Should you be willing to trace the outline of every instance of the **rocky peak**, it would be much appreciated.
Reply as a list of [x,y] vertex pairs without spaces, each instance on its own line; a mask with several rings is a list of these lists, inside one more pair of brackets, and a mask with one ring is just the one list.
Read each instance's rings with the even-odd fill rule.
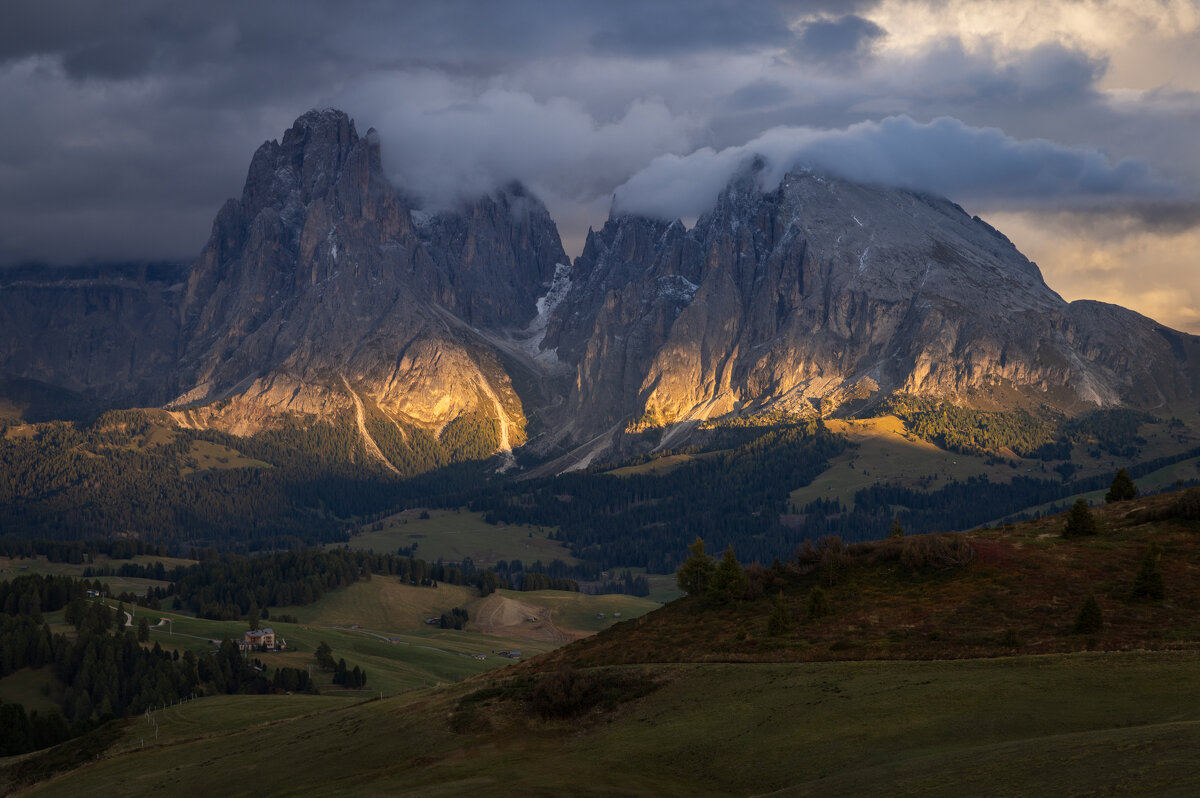
[[[623,418],[661,425],[774,407],[794,412],[852,412],[873,398],[898,390],[933,394],[984,406],[994,402],[1073,411],[1089,406],[1166,401],[1193,393],[1192,380],[1171,378],[1195,340],[1181,344],[1136,315],[1116,308],[1122,324],[1086,305],[1071,307],[1045,285],[1040,273],[1003,235],[948,200],[905,190],[860,184],[801,169],[785,175],[777,188],[763,189],[764,163],[750,159],[690,231],[655,220],[614,214],[601,230],[592,232],[574,269],[571,290],[552,318],[544,344],[577,369],[571,407],[608,410],[579,434],[584,438]],[[1155,361],[1175,364],[1152,371],[1137,360],[1136,351],[1155,352]]]
[[344,112],[328,109],[308,111],[284,133],[282,141],[267,141],[254,153],[243,192],[240,211],[243,218],[252,219],[266,207],[284,205],[290,195],[294,195],[300,204],[307,205],[312,199],[329,193],[334,182],[360,141],[353,122]]
[[557,265],[568,263],[556,226],[543,203],[520,184],[514,182],[494,192],[450,210],[425,216],[418,226],[418,232],[435,266],[435,273],[428,276],[430,292],[440,304],[464,318],[470,325],[488,328],[525,326],[537,313],[536,300],[550,287]]

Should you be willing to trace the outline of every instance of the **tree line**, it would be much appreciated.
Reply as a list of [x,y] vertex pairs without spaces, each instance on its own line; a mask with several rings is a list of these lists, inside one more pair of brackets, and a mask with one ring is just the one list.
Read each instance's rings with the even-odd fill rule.
[[[0,733],[0,755],[11,755],[54,744],[86,732],[109,719],[134,714],[187,697],[214,693],[269,692],[275,689],[261,663],[245,659],[234,642],[225,640],[219,650],[195,654],[164,651],[157,643],[147,649],[125,625],[124,614],[86,597],[86,591],[94,585],[81,580],[31,575],[0,583],[4,611],[0,616],[0,678],[22,668],[49,668],[59,686],[51,694],[58,706],[47,713],[27,712],[21,705],[0,704],[0,716],[5,722]],[[74,627],[74,635],[53,634],[42,613],[63,610],[65,621]],[[274,679],[305,689],[312,689],[306,673],[286,673],[298,669],[283,669]]]

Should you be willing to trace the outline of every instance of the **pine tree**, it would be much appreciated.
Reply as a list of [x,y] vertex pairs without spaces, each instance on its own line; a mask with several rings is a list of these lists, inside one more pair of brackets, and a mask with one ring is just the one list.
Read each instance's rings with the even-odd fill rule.
[[737,559],[732,544],[725,551],[717,566],[707,591],[713,601],[724,604],[742,598],[748,586],[748,579],[742,567]]
[[1100,631],[1103,623],[1102,614],[1094,594],[1090,594],[1077,615],[1072,631],[1076,634],[1094,634]]
[[322,670],[333,670],[335,667],[335,662],[332,655],[332,648],[324,641],[322,640],[315,651],[315,658],[318,665]]
[[1129,500],[1137,497],[1138,492],[1136,486],[1124,468],[1120,468],[1117,472],[1105,497],[1106,503],[1111,503]]
[[698,536],[689,547],[690,555],[680,568],[677,574],[677,584],[679,588],[689,595],[693,596],[702,594],[706,591],[715,573],[716,568],[712,558],[705,554],[704,541]]
[[1158,567],[1159,552],[1157,545],[1151,544],[1141,561],[1131,594],[1132,599],[1146,599],[1159,602],[1165,598],[1165,586],[1163,577]]
[[147,642],[150,636],[148,619],[144,615],[138,620],[137,633],[137,638],[139,642]]
[[1066,537],[1092,536],[1098,534],[1098,528],[1095,520],[1085,499],[1079,498],[1072,507],[1062,534]]
[[894,516],[888,536],[890,538],[901,538],[905,536],[905,530],[901,524],[898,516]]

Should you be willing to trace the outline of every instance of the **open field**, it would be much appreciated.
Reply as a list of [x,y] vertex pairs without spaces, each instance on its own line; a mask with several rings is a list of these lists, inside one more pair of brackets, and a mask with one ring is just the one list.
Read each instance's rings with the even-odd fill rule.
[[42,689],[55,681],[50,668],[44,667],[37,670],[23,668],[0,679],[0,702],[23,704],[27,710],[44,712],[57,706],[50,696],[43,694]]
[[[503,591],[481,600],[474,589],[444,584],[436,588],[411,586],[378,574],[374,578],[328,594],[312,605],[274,609],[273,615],[294,615],[299,623],[264,620],[288,643],[287,651],[253,654],[271,668],[283,666],[306,668],[314,663],[313,653],[322,640],[331,646],[335,656],[367,670],[370,690],[387,694],[460,680],[512,664],[493,652],[518,649],[525,658],[549,651],[568,641],[644,613],[658,606],[655,602],[626,596],[593,596],[555,591],[528,592]],[[213,649],[215,640],[240,639],[247,629],[244,621],[213,621],[166,610],[136,609],[134,618],[149,617],[152,640],[165,648],[198,652]],[[443,629],[423,623],[425,619],[447,613],[457,607],[466,607],[472,620],[464,630]],[[482,630],[477,622],[485,603],[494,608],[503,604],[512,623]],[[319,690],[343,692],[332,684],[330,674],[312,671]]]
[[[659,666],[652,674],[663,683],[658,690],[599,720],[541,721],[513,701],[485,706],[487,724],[461,734],[451,731],[447,719],[459,698],[475,688],[467,684],[301,715],[285,723],[261,723],[297,708],[316,708],[320,699],[248,698],[222,705],[186,704],[180,715],[199,709],[184,731],[158,745],[114,755],[34,788],[29,795],[148,795],[184,789],[194,794],[243,794],[250,783],[258,795],[472,795],[500,789],[525,795],[795,795],[1190,795],[1200,789],[1194,754],[1200,741],[1200,673],[1192,653],[1109,653],[959,661]],[[243,710],[246,729],[217,736],[207,731],[229,730]],[[258,777],[271,757],[282,763],[266,781]],[[122,740],[137,739],[137,719]]]
[[[194,564],[193,560],[147,555],[142,555],[127,559],[111,559],[105,556],[97,557],[95,564],[77,564],[48,561],[45,557],[19,558],[0,557],[0,579],[11,579],[25,574],[62,575],[80,578],[88,567],[102,568],[108,566],[118,570],[122,564],[129,563],[141,565],[152,565],[161,561],[167,570],[180,565],[186,566]],[[166,587],[170,584],[166,581],[134,577],[100,576],[93,579],[108,585],[113,594],[125,592],[144,594],[147,587]]]
[[[857,446],[832,459],[828,469],[807,486],[790,493],[790,503],[797,508],[820,498],[837,500],[847,507],[853,507],[855,492],[881,482],[934,491],[953,481],[963,482],[972,477],[985,475],[993,483],[1010,482],[1014,476],[1031,476],[1041,479],[1058,479],[1051,463],[1021,458],[1007,450],[1000,453],[1003,462],[989,464],[987,457],[949,452],[909,434],[903,422],[894,415],[861,420],[826,420],[826,426],[832,432],[844,435]],[[1146,442],[1142,447],[1142,460],[1184,452],[1200,444],[1200,436],[1189,427],[1172,427],[1162,421],[1143,425],[1139,432]],[[1134,460],[1103,454],[1093,458],[1088,445],[1074,446],[1071,462],[1077,466],[1074,478],[1114,474],[1118,468],[1130,466]],[[1137,481],[1142,490],[1158,490],[1180,481],[1200,478],[1196,459],[1191,459],[1159,470]],[[1098,491],[1101,501],[1104,491]]]
[[846,436],[856,445],[830,461],[830,467],[810,484],[791,492],[790,501],[797,508],[820,498],[837,500],[847,507],[853,507],[855,492],[880,482],[893,482],[908,487],[935,490],[951,482],[985,474],[994,482],[1008,482],[1014,476],[1042,470],[1040,461],[1026,461],[1013,457],[1019,464],[1014,470],[1007,463],[988,465],[986,457],[958,454],[946,451],[908,434],[903,421],[893,416],[860,420],[826,420],[826,427],[832,432]]
[[183,474],[207,470],[218,470],[240,468],[273,468],[271,464],[244,455],[223,445],[203,440],[192,441],[190,450],[183,458],[185,466],[179,471]]
[[138,565],[154,565],[161,562],[167,570],[179,566],[185,567],[196,564],[195,560],[154,555],[140,555],[127,559],[112,559],[105,555],[98,555],[94,563],[80,563],[50,562],[44,556],[11,558],[0,556],[0,568],[5,571],[0,577],[8,579],[26,573],[39,573],[45,575],[66,575],[80,578],[88,567],[99,569],[109,567],[115,570],[127,563]]
[[540,560],[547,564],[557,559],[571,565],[578,562],[562,544],[546,537],[552,529],[523,525],[489,524],[483,521],[481,513],[446,510],[427,510],[430,518],[420,519],[421,509],[411,509],[389,517],[378,524],[372,524],[352,537],[348,545],[353,548],[395,553],[399,547],[416,546],[415,556],[430,562],[438,561],[459,562],[469,556],[477,567],[490,567],[500,560],[518,559],[527,564]]
[[[1167,489],[1179,482],[1186,482],[1200,478],[1200,458],[1191,458],[1162,468],[1133,480],[1142,495]],[[1102,504],[1108,491],[1106,487],[1099,490],[1073,495],[1057,501],[1034,506],[1023,510],[1014,516],[1044,515],[1065,511],[1079,498],[1084,498],[1091,505]],[[994,523],[1001,523],[1008,519],[998,519]]]
[[312,604],[280,609],[277,613],[288,613],[297,617],[303,624],[319,626],[349,626],[357,624],[370,629],[392,632],[417,632],[429,629],[423,622],[425,618],[448,613],[454,608],[464,606],[478,598],[478,591],[473,588],[440,583],[437,588],[413,586],[401,583],[397,578],[374,574],[371,580],[357,582],[343,589],[329,592]]
[[[507,641],[494,641],[477,634],[439,629],[404,635],[395,634],[386,627],[375,627],[355,622],[328,624],[314,616],[311,623],[283,623],[268,619],[262,624],[271,626],[287,643],[288,649],[282,652],[252,653],[270,667],[289,666],[305,669],[314,664],[314,651],[322,640],[330,645],[336,657],[366,669],[369,676],[368,689],[387,694],[459,680],[509,664],[508,660],[491,657],[484,661],[474,659],[473,654],[510,647]],[[167,649],[200,651],[213,650],[215,642],[227,638],[241,639],[248,627],[244,621],[218,621],[196,618],[168,611],[157,611],[138,608],[135,618],[147,614],[151,623],[151,641]],[[313,676],[321,692],[361,694],[332,685],[331,676],[314,668]],[[173,619],[171,624],[159,624],[159,618]],[[285,608],[294,613],[298,608]]]
[[694,461],[714,457],[723,451],[715,451],[696,454],[679,454],[665,456],[635,465],[625,466],[606,472],[611,475],[621,477],[636,475],[649,475],[660,476],[668,474],[685,464]]
[[200,737],[239,731],[250,727],[267,725],[319,712],[345,707],[370,698],[367,692],[351,693],[338,695],[268,695],[262,696],[222,695],[187,701],[132,718],[110,751],[114,754],[150,747],[167,745]]
[[[377,576],[368,582],[358,582],[346,589],[330,593],[314,604],[281,610],[293,614],[304,624],[327,626],[346,626],[357,624],[369,629],[408,633],[426,633],[432,628],[422,622],[427,618],[450,612],[455,607],[466,607],[472,619],[476,618],[476,609],[489,599],[481,599],[475,589],[442,583],[436,588],[411,586],[387,577]],[[658,607],[656,602],[625,595],[592,595],[560,591],[517,591],[499,590],[495,596],[552,610],[554,624],[562,628],[583,632],[594,632],[612,625],[612,612],[621,612],[624,618],[636,617]],[[604,621],[595,617],[597,613],[606,613]]]
[[[441,584],[436,588],[410,586],[379,575],[370,581],[357,583],[346,589],[330,593],[312,605],[281,610],[296,616],[304,626],[318,628],[358,626],[360,634],[377,634],[466,654],[517,649],[528,655],[547,651],[576,637],[610,627],[621,620],[635,618],[659,606],[650,600],[620,595],[595,596],[559,591],[501,591],[482,599],[473,588]],[[458,606],[467,609],[470,620],[463,631],[445,630],[425,624],[424,619],[447,613]],[[478,671],[495,667],[490,659]]]
[[588,633],[598,632],[624,620],[638,617],[659,607],[657,603],[647,599],[624,595],[590,595],[558,591],[535,591],[525,592],[499,591],[501,594],[552,609],[554,622],[559,628]]

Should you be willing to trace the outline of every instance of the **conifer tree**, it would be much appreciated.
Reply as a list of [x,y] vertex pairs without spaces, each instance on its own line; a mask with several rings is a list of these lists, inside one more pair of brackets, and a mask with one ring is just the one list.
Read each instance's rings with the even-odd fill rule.
[[333,670],[336,665],[332,655],[332,650],[326,641],[321,641],[315,651],[315,658],[318,665],[322,670]]
[[732,544],[725,551],[713,575],[708,591],[710,598],[719,603],[728,603],[743,597],[748,586],[748,579],[742,567],[737,559]]
[[715,573],[715,565],[712,558],[705,553],[704,541],[698,536],[689,547],[690,555],[680,568],[677,574],[677,584],[679,588],[689,595],[693,596],[702,594],[706,591]]
[[1138,492],[1136,486],[1124,468],[1120,468],[1117,472],[1105,497],[1106,503],[1111,503],[1128,500],[1136,498]]
[[1165,584],[1158,566],[1159,551],[1156,545],[1152,544],[1145,553],[1141,561],[1131,594],[1132,599],[1145,599],[1155,601],[1162,601],[1165,597]]
[[1062,534],[1066,537],[1092,536],[1098,534],[1098,527],[1085,499],[1079,498],[1072,507]]

